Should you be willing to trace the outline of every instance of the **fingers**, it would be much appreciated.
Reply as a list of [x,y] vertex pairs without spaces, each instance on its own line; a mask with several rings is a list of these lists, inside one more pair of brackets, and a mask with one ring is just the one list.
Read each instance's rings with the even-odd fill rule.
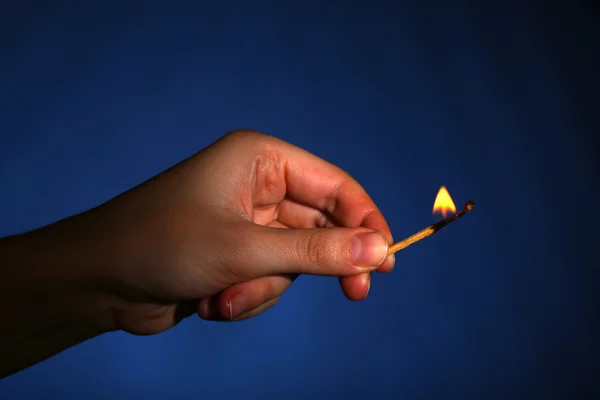
[[364,300],[367,296],[370,290],[371,278],[369,273],[362,274],[353,276],[341,277],[339,278],[341,287],[344,294],[349,300],[355,301],[359,301]]
[[302,204],[290,199],[284,199],[279,205],[276,216],[277,220],[289,227],[296,228],[317,228],[334,227],[338,225],[332,220],[332,218],[322,211]]
[[[317,210],[331,217],[337,226],[352,227],[364,226],[382,232],[391,244],[392,238],[388,226],[383,216],[362,186],[347,173],[338,167],[300,148],[271,136],[251,131],[239,131],[228,134],[222,139],[222,143],[234,143],[246,153],[244,157],[236,152],[224,148],[222,156],[232,156],[234,152],[236,159],[252,160],[252,166],[247,167],[254,178],[249,181],[253,206],[260,207],[278,204],[287,197],[295,202]],[[285,218],[285,210],[281,210],[281,218]],[[290,227],[300,227],[289,223]]]
[[247,314],[256,315],[262,310],[267,310],[263,305],[268,303],[271,306],[275,304],[273,300],[278,298],[290,287],[297,275],[278,275],[264,277],[233,285],[217,295],[210,297],[201,299],[198,309],[198,313],[201,318],[209,320],[214,320],[227,321],[239,319],[239,317]]
[[339,226],[352,227],[363,226],[383,232],[391,243],[392,238],[389,228],[382,214],[362,186],[347,173],[338,167],[308,152],[283,141],[278,141],[285,161],[284,169],[286,188],[286,196],[299,203],[321,211],[332,217]]
[[379,232],[364,228],[283,229],[272,228],[255,225],[246,226],[247,231],[244,235],[240,235],[240,241],[234,246],[238,252],[233,257],[244,260],[246,280],[255,278],[259,276],[269,276],[283,274],[307,274],[331,276],[347,276],[372,271],[381,266],[387,256],[388,244],[386,237]]
[[[275,138],[264,135],[274,146],[267,146],[266,156],[267,162],[263,160],[262,165],[268,165],[283,176],[286,200],[277,197],[275,189],[267,192],[273,196],[272,200],[282,202],[278,214],[278,220],[292,228],[304,228],[338,226],[347,227],[364,227],[382,232],[386,237],[390,246],[394,241],[387,222],[378,208],[362,186],[346,172],[334,165],[302,149]],[[380,272],[388,272],[394,267],[395,259],[392,254],[381,266]],[[267,202],[264,187],[254,187],[254,193],[260,193],[261,201]],[[278,181],[277,174],[270,175],[269,182]],[[255,182],[264,182],[262,178]]]
[[[388,246],[394,243],[389,227],[382,214],[362,186],[344,171],[320,158],[288,143],[264,134],[247,131],[232,135],[247,141],[246,149],[253,153],[251,172],[254,176],[252,191],[252,204],[260,207],[281,203],[276,213],[278,222],[291,228],[307,228],[339,226],[353,228],[361,227],[381,232],[386,238]],[[290,229],[283,238],[257,242],[262,254],[258,258],[265,260],[263,274],[271,274],[275,271],[294,271],[300,273],[344,276],[340,280],[341,288],[349,299],[358,300],[366,296],[370,277],[365,271],[389,272],[394,268],[395,256],[384,257],[385,261],[374,267],[360,268],[352,258],[350,234],[332,234],[326,241],[324,233],[299,234],[296,229]]]
[[270,300],[262,304],[258,307],[244,314],[239,315],[233,318],[231,321],[240,321],[252,318],[260,314],[274,306],[279,301],[280,297],[275,298]]

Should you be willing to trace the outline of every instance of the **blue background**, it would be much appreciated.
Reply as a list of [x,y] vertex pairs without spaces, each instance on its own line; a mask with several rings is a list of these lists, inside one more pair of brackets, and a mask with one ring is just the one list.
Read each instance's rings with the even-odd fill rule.
[[252,320],[235,324],[212,323],[190,318],[169,332],[149,338],[115,333],[96,338],[0,382],[0,398],[40,398],[275,398],[563,398],[598,393],[598,253],[594,226],[598,221],[598,70],[597,11],[590,8],[514,6],[427,7],[388,2],[304,3],[174,3],[105,1],[72,3],[3,5],[0,17],[0,236],[32,229],[100,204],[189,156],[234,128],[255,128],[294,143],[346,169],[364,185],[385,214],[397,240],[438,219],[430,213],[437,188],[445,184],[459,207],[471,197],[479,202],[474,213],[439,234],[400,253],[394,273],[374,276],[368,300],[357,304],[345,300],[334,278],[301,277],[275,308]]

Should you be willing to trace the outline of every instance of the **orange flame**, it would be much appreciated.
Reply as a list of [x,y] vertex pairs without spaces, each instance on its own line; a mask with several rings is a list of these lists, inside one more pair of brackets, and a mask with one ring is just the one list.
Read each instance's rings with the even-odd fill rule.
[[445,186],[441,186],[441,187],[435,199],[433,209],[433,213],[441,213],[444,218],[446,218],[447,214],[456,212],[456,207],[450,195]]

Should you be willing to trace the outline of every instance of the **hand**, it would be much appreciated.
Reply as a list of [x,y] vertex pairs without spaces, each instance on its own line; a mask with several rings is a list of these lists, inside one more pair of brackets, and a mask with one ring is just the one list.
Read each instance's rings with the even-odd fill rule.
[[116,328],[135,334],[153,334],[169,328],[185,317],[197,312],[201,318],[213,320],[239,320],[252,317],[273,306],[298,274],[338,276],[344,293],[351,300],[363,300],[369,292],[371,271],[388,272],[394,267],[394,257],[387,255],[388,245],[392,243],[392,236],[384,218],[363,188],[344,171],[290,144],[258,132],[241,131],[229,134],[190,158],[103,205],[79,216],[89,230],[98,231],[96,241],[104,246],[102,260],[107,292],[111,297]]

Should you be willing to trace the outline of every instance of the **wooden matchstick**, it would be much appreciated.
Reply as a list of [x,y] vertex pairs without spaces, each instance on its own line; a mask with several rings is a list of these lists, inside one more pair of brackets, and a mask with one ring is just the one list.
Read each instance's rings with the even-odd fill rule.
[[462,210],[456,214],[440,221],[435,224],[428,227],[399,242],[396,243],[389,247],[388,254],[390,255],[396,252],[404,249],[412,244],[417,242],[433,234],[453,222],[459,219],[474,208],[476,202],[470,199],[466,204]]

